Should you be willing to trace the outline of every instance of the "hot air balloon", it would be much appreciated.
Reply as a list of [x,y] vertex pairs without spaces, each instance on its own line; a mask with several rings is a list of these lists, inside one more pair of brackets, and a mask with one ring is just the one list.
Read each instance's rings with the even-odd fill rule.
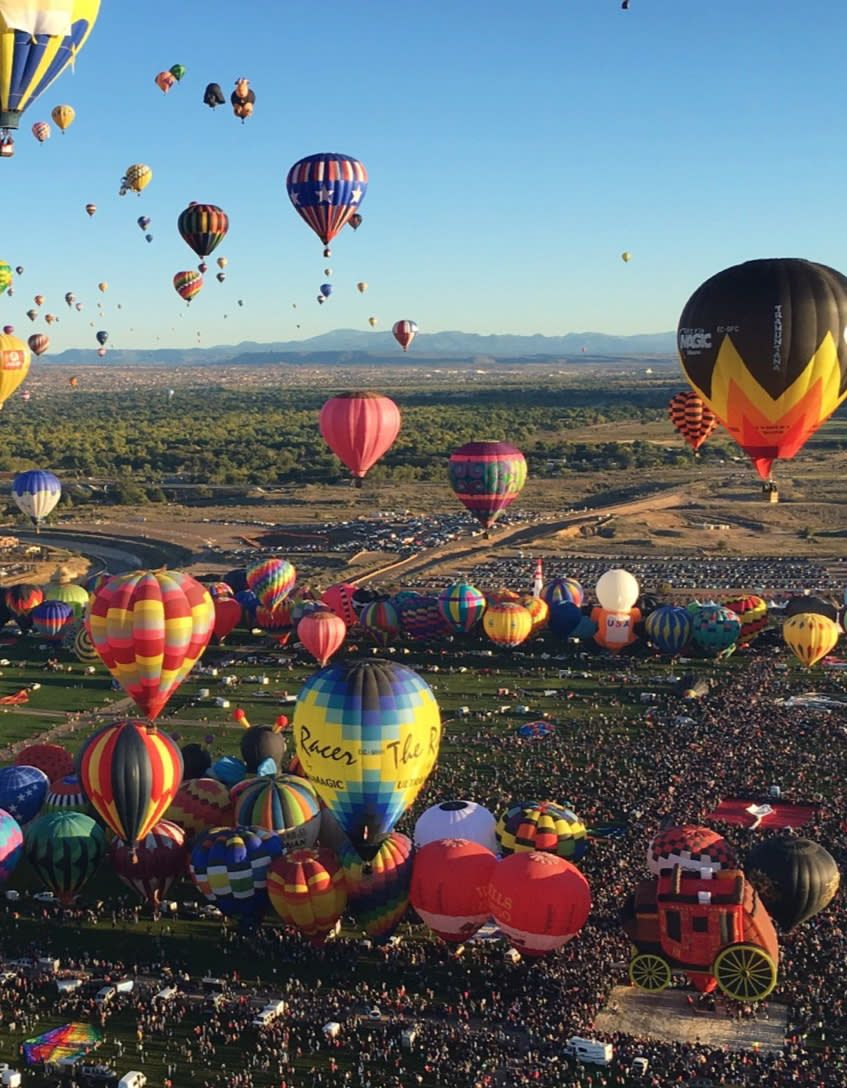
[[262,606],[270,611],[275,610],[288,596],[293,588],[296,580],[296,572],[294,566],[287,560],[277,557],[259,561],[247,569],[246,576],[247,585],[256,596]]
[[343,620],[330,608],[325,611],[319,611],[304,615],[297,625],[297,636],[305,648],[315,659],[322,668],[329,660],[342,646],[347,632],[347,627]]
[[334,396],[323,405],[319,418],[320,433],[332,451],[350,471],[357,487],[361,487],[361,481],[369,470],[393,445],[401,426],[401,415],[398,407],[390,398],[371,392],[356,392]]
[[240,740],[240,750],[247,769],[251,773],[256,773],[259,766],[267,760],[271,760],[279,767],[285,754],[286,748],[286,741],[280,729],[267,726],[249,726],[242,710],[239,717],[245,725],[245,731]]
[[217,266],[222,270],[227,267],[228,263],[228,258],[221,256],[216,259]]
[[29,470],[16,476],[12,483],[12,496],[19,509],[32,520],[38,530],[42,521],[51,513],[59,501],[62,492],[61,483],[53,473],[42,470]]
[[60,641],[70,628],[74,615],[72,607],[64,602],[49,600],[45,600],[31,611],[29,616],[37,633],[49,641]]
[[612,612],[627,612],[634,608],[639,595],[639,589],[638,582],[631,573],[623,569],[617,568],[606,571],[598,580],[595,587],[595,594],[599,603],[602,608]]
[[47,586],[45,592],[45,600],[64,602],[72,608],[74,620],[81,620],[89,602],[89,594],[83,586],[73,583],[65,582],[63,583],[52,583]]
[[198,272],[194,270],[184,270],[174,274],[173,281],[174,288],[183,300],[190,304],[191,300],[197,295],[204,285],[204,281],[202,275]]
[[81,622],[74,636],[72,647],[74,653],[78,660],[87,664],[91,664],[101,661],[99,657],[90,636],[87,625]]
[[321,602],[325,604],[338,616],[342,619],[347,627],[353,627],[357,622],[357,613],[354,606],[354,595],[356,588],[355,584],[340,583],[327,588],[321,595]]
[[33,124],[32,129],[33,135],[39,143],[43,143],[51,137],[51,129],[48,123],[41,121]]
[[717,417],[705,404],[700,396],[692,390],[676,393],[669,403],[669,414],[672,424],[683,437],[693,451],[697,452],[718,425]]
[[285,923],[292,926],[315,944],[321,944],[338,923],[347,903],[347,895],[344,872],[331,850],[321,849],[296,849],[272,860],[268,877],[268,893],[272,906]]
[[624,251],[621,255],[621,259],[626,263],[630,261],[633,255],[628,251]]
[[745,874],[756,889],[768,911],[783,929],[788,931],[819,913],[834,899],[840,885],[840,872],[834,859],[828,851],[812,840],[781,835],[758,843],[748,854],[744,866]]
[[38,815],[46,798],[50,784],[47,775],[40,769],[30,766],[15,765],[15,766],[0,768],[0,808],[11,816],[22,826],[28,823]]
[[[109,288],[108,282],[103,281],[97,284],[100,293],[106,293]],[[98,308],[102,306],[102,304],[98,302]]]
[[362,163],[348,156],[334,153],[311,155],[295,163],[288,173],[286,184],[289,197],[297,212],[326,246],[340,231],[355,213],[366,193],[368,178],[366,169]]
[[497,851],[496,821],[493,815],[487,808],[472,801],[460,800],[449,800],[432,806],[424,811],[415,824],[413,836],[415,847],[419,849],[429,843],[444,839],[462,839],[479,845],[492,852]]
[[75,811],[54,811],[40,816],[30,824],[25,833],[24,849],[27,860],[43,884],[65,905],[71,904],[83,887],[98,868],[106,852],[106,839],[102,829],[89,815]]
[[98,331],[95,337],[97,341],[101,346],[105,346],[109,338],[109,333],[106,331]]
[[415,854],[410,893],[410,903],[429,929],[448,943],[460,944],[467,940],[487,921],[491,912],[488,899],[488,885],[497,864],[495,855],[479,843],[460,839],[441,839],[423,846]]
[[[26,312],[26,316],[32,321],[35,321],[38,315],[37,310],[31,309]],[[30,346],[31,350],[33,350],[31,343]]]
[[741,630],[741,623],[736,614],[729,609],[721,606],[701,606],[692,617],[692,640],[702,650],[711,656],[716,656],[730,649],[738,640]]
[[207,831],[197,838],[190,856],[189,869],[192,880],[203,895],[227,916],[236,918],[245,926],[257,925],[268,908],[267,879],[272,860],[280,855],[282,847],[279,839],[274,833],[261,828],[219,827]]
[[371,861],[363,861],[347,840],[343,841],[337,852],[343,869],[347,893],[347,910],[372,940],[382,944],[388,940],[405,915],[408,906],[413,866],[413,848],[410,839],[397,832],[390,832]]
[[33,334],[28,338],[27,343],[32,353],[39,357],[48,350],[50,342],[49,338],[44,334]]
[[220,105],[225,105],[226,100],[221,87],[216,83],[211,83],[206,86],[203,97],[203,102],[208,106],[213,109]]
[[[26,344],[13,335],[1,334],[0,339],[0,408],[25,379],[29,371],[31,359],[30,350]],[[3,34],[0,30],[0,41]]]
[[55,107],[51,112],[51,116],[54,122],[63,133],[72,124],[75,119],[75,110],[69,105],[63,104]]
[[527,467],[523,454],[517,448],[502,442],[484,441],[467,443],[451,454],[449,465],[449,483],[458,499],[480,522],[487,532],[499,517],[519,495],[526,481]]
[[91,203],[85,204],[85,211],[89,217],[93,217],[96,213],[97,208],[95,204]]
[[185,66],[181,64],[174,64],[169,70],[171,75],[179,82],[185,75],[187,70]]
[[724,606],[737,614],[741,625],[739,640],[740,644],[750,644],[768,625],[768,608],[766,602],[760,597],[753,594],[743,597],[731,599],[724,602]]
[[142,232],[145,232],[149,226],[151,222],[150,218],[146,216],[142,216],[137,219],[137,224],[139,228]]
[[226,236],[229,226],[228,216],[219,206],[193,202],[180,213],[178,220],[178,230],[183,239],[200,258],[210,255]]
[[42,742],[26,746],[18,752],[15,758],[15,764],[39,768],[46,774],[51,784],[74,772],[74,760],[69,752],[60,745],[46,742]]
[[396,321],[392,328],[392,333],[395,339],[402,348],[406,352],[414,339],[418,331],[418,326],[413,320],[406,319]]
[[61,811],[77,811],[89,814],[93,811],[83,790],[77,774],[68,774],[56,781],[52,781],[45,799],[44,812]]
[[163,93],[167,94],[176,81],[171,72],[165,70],[160,72],[154,77],[154,81],[159,88]]
[[738,862],[731,846],[722,835],[710,828],[693,825],[680,825],[665,827],[652,838],[647,851],[647,867],[655,877],[665,870],[671,870],[677,865],[684,870],[696,872],[707,870],[713,873],[726,869],[738,869]]
[[400,602],[394,601],[399,618],[401,631],[407,638],[415,640],[433,639],[444,634],[451,629],[442,617],[437,597],[419,594],[411,594]]
[[332,293],[333,289],[332,285],[328,283],[324,283],[319,288],[321,296],[325,299],[329,297]]
[[213,598],[214,606],[214,618],[213,635],[218,643],[222,643],[241,621],[243,613],[240,603],[231,596]]
[[591,893],[585,876],[570,862],[553,854],[535,851],[513,854],[496,864],[492,871],[488,889],[488,898],[491,914],[497,925],[521,954],[532,957],[545,955],[563,946],[579,932],[587,920],[591,905]]
[[649,614],[645,620],[645,630],[647,637],[660,653],[673,657],[681,654],[690,639],[692,630],[691,618],[685,609],[664,604]]
[[551,853],[574,862],[579,860],[585,853],[587,846],[585,825],[572,810],[552,802],[527,801],[513,805],[501,815],[496,826],[496,837],[501,853],[505,856],[518,852],[537,851]]
[[78,771],[86,796],[103,821],[117,836],[131,847],[135,847],[164,815],[174,799],[180,784],[183,769],[181,751],[169,736],[141,721],[115,721],[99,729],[85,742],[78,756]]
[[378,318],[373,316],[368,318],[368,322],[371,327],[374,328],[378,325]]
[[440,592],[438,600],[441,614],[449,626],[457,633],[468,633],[473,629],[482,617],[486,607],[486,598],[476,587],[464,582],[455,582]]
[[229,790],[223,782],[215,778],[203,777],[183,781],[176,793],[170,806],[165,813],[166,819],[182,828],[189,839],[211,827],[229,826],[232,821],[232,805]]
[[148,186],[152,179],[153,175],[152,169],[146,164],[137,163],[129,166],[121,182],[120,195],[125,195],[127,191],[133,191],[139,194]]
[[15,618],[20,620],[28,616],[32,609],[42,602],[44,598],[41,587],[24,583],[20,583],[5,590],[4,598],[6,606]]
[[241,77],[235,81],[235,88],[230,97],[234,115],[243,122],[252,115],[256,99],[254,91],[250,88],[248,79]]
[[366,604],[359,612],[359,624],[380,646],[385,647],[397,637],[400,629],[400,620],[396,607],[388,600],[376,600]]
[[226,279],[226,275],[222,272],[218,272],[216,275],[216,279],[219,283],[223,283]]
[[112,577],[93,594],[89,619],[91,636],[103,662],[143,713],[154,720],[202,655],[211,636],[214,622],[214,606],[204,587],[189,575],[174,571],[138,571]]
[[183,760],[183,783],[189,780],[203,778],[208,772],[211,765],[211,757],[207,749],[197,742],[192,742],[180,747]]
[[513,602],[507,601],[489,604],[483,616],[482,622],[485,633],[495,645],[513,648],[526,640],[530,635],[532,628],[532,618],[529,612],[522,606]]
[[363,217],[358,213],[354,213],[350,218],[348,222],[352,229],[355,231],[360,227],[363,221]]
[[109,847],[109,860],[115,872],[125,885],[134,891],[157,911],[173,882],[185,875],[188,857],[185,833],[181,827],[168,820],[159,820],[137,845],[134,851],[119,839],[114,839]]
[[20,825],[7,811],[0,809],[0,885],[4,884],[13,873],[23,855],[23,835]]
[[357,292],[361,293],[365,293],[368,288],[368,283],[363,281],[356,283]]
[[307,679],[298,696],[294,715],[293,730],[297,755],[309,779],[360,855],[367,860],[417,795],[437,760],[442,725],[437,704],[429,686],[411,669],[390,662],[374,659],[327,666]]
[[754,260],[722,271],[701,285],[685,305],[678,327],[678,345],[685,376],[754,464],[762,480],[768,480],[774,459],[793,457],[847,396],[847,345],[842,334],[847,320],[847,278],[827,266],[799,259]]
[[838,641],[841,631],[837,622],[817,613],[810,612],[795,614],[786,620],[782,628],[783,639],[801,663],[809,669],[834,649]]
[[286,851],[314,847],[320,830],[321,808],[314,787],[305,779],[295,775],[284,774],[271,777],[265,776],[240,784],[238,794],[234,798],[234,822],[240,825],[265,828],[276,833]]
[[10,289],[13,282],[12,268],[6,261],[0,261],[0,295],[6,292]]
[[15,271],[18,276],[20,276],[24,274],[24,267],[19,265],[20,266],[16,266]]

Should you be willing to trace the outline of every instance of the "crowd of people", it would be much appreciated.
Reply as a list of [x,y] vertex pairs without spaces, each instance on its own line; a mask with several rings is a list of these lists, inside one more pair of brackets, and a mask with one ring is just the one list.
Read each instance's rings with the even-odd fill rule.
[[[743,1007],[717,996],[714,1012],[697,1011],[691,1038],[669,1043],[626,1032],[601,1033],[595,1023],[614,986],[626,983],[629,944],[620,927],[620,906],[645,873],[645,851],[651,837],[664,823],[700,823],[723,797],[763,795],[776,782],[787,799],[817,802],[817,815],[802,833],[825,845],[842,869],[847,861],[847,729],[839,713],[820,713],[779,704],[802,687],[802,679],[780,667],[781,654],[741,650],[731,663],[703,664],[711,689],[680,712],[679,697],[667,690],[632,724],[633,694],[650,682],[643,659],[591,658],[582,665],[603,687],[577,728],[570,728],[564,701],[555,733],[542,739],[521,739],[510,726],[480,720],[448,724],[445,743],[461,746],[462,755],[443,759],[400,829],[411,832],[415,815],[434,802],[453,797],[472,798],[498,813],[519,799],[552,799],[574,808],[588,828],[615,825],[618,835],[595,838],[580,865],[591,883],[593,905],[588,924],[562,951],[538,961],[508,962],[502,941],[471,941],[460,956],[438,941],[413,939],[422,929],[407,919],[391,944],[370,948],[360,939],[336,939],[317,949],[275,925],[245,937],[230,927],[221,932],[221,962],[232,983],[232,998],[208,1008],[189,986],[170,1003],[153,1005],[142,989],[101,1010],[88,993],[56,998],[55,988],[33,982],[0,988],[1,1022],[34,1029],[43,1014],[92,1019],[110,1036],[111,1017],[136,1017],[139,1048],[129,1067],[158,1054],[173,1086],[191,1083],[210,1088],[330,1088],[404,1088],[418,1084],[458,1088],[625,1084],[634,1057],[649,1060],[644,1083],[657,1087],[691,1082],[764,1087],[834,1088],[847,1083],[847,909],[843,893],[819,916],[782,936],[778,988],[768,1002]],[[787,1005],[787,1039],[781,1051],[717,1049],[694,1041],[705,1016],[766,1017]],[[129,941],[140,962],[96,963],[82,955],[77,965],[110,976],[161,974],[164,962],[180,973],[178,946],[157,929],[148,941]],[[249,1026],[258,1001],[271,993],[266,984],[247,988],[235,965],[252,956],[273,964],[273,995],[286,999],[287,1013],[261,1031]],[[576,1034],[611,1041],[616,1057],[611,1067],[577,1066],[564,1056],[567,1040]],[[765,832],[715,824],[735,847],[740,858]],[[527,655],[520,672],[543,679],[550,664]],[[818,690],[844,691],[840,672],[815,677]],[[3,933],[4,952],[22,954],[14,923]],[[477,674],[467,671],[467,700],[472,703]],[[78,925],[84,916],[71,912],[63,925]],[[340,1025],[337,1035],[324,1030],[329,1021]],[[47,930],[37,951],[50,949]],[[154,949],[160,962],[143,963]]]

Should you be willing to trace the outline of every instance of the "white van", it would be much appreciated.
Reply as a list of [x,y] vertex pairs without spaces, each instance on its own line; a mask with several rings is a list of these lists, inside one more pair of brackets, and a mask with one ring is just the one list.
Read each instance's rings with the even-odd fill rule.
[[118,1082],[117,1088],[145,1088],[147,1081],[147,1077],[143,1072],[137,1071],[130,1071],[125,1074]]
[[0,1063],[0,1084],[5,1088],[20,1088],[22,1081],[21,1073],[9,1066],[8,1063]]
[[178,994],[178,986],[171,984],[164,986],[160,991],[155,994],[153,1000],[165,1002],[172,1000]]
[[613,1059],[614,1052],[612,1044],[593,1039],[578,1037],[572,1037],[566,1042],[565,1053],[581,1062],[603,1065],[609,1065]]
[[95,1002],[97,1006],[102,1008],[114,998],[117,992],[116,987],[112,985],[107,985],[98,990],[95,996]]
[[274,1002],[270,1002],[263,1007],[252,1021],[253,1027],[264,1027],[286,1012],[286,1001],[280,1000]]
[[116,992],[121,994],[132,993],[134,988],[134,980],[125,978],[117,981],[115,985]]

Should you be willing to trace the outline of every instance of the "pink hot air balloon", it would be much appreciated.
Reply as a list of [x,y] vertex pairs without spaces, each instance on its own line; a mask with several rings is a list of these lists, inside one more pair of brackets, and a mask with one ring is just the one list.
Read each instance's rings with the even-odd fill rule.
[[42,143],[51,137],[51,128],[48,123],[41,121],[33,124],[32,129],[33,135],[39,143]]
[[356,487],[361,487],[361,481],[369,470],[393,445],[401,426],[401,415],[398,407],[390,398],[374,392],[354,392],[333,397],[323,405],[319,418],[319,428],[324,439],[333,452],[352,473]]
[[333,611],[328,608],[304,615],[297,626],[297,636],[305,648],[316,660],[322,668],[342,645],[346,636],[347,627],[343,620]]
[[338,616],[342,619],[348,628],[357,625],[357,615],[353,602],[357,586],[351,583],[338,583],[327,588],[321,595],[321,602],[326,605]]
[[218,643],[222,643],[227,636],[232,632],[241,620],[242,616],[242,606],[236,599],[230,596],[220,596],[213,599],[215,617],[214,621],[213,634]]
[[418,328],[415,322],[411,320],[405,319],[396,322],[393,327],[392,332],[395,338],[405,352],[408,348],[418,332]]

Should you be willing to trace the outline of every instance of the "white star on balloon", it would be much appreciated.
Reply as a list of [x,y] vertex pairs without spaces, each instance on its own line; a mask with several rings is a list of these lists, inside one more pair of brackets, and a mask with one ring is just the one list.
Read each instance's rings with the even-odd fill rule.
[[359,202],[363,194],[363,192],[361,188],[358,187],[351,191],[351,203],[355,203]]
[[317,199],[319,203],[326,202],[331,202],[334,194],[334,190],[322,188],[317,191]]
[[292,191],[290,195],[291,200],[294,205],[298,205],[300,201],[300,196],[296,191]]

